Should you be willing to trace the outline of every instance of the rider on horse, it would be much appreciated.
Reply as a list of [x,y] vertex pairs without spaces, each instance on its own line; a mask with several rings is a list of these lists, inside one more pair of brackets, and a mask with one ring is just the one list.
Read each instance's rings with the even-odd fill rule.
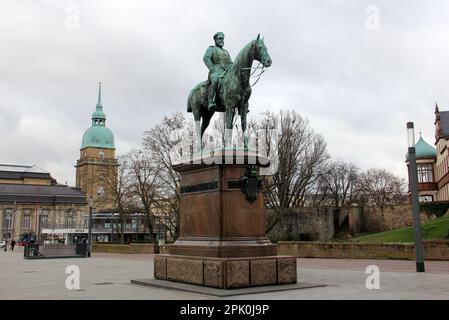
[[233,63],[230,55],[228,51],[223,48],[224,42],[224,34],[221,32],[217,32],[214,36],[215,46],[209,46],[203,58],[204,63],[205,63],[209,70],[209,79],[210,85],[208,97],[208,109],[211,111],[216,111],[216,94],[220,78],[224,77],[225,73]]

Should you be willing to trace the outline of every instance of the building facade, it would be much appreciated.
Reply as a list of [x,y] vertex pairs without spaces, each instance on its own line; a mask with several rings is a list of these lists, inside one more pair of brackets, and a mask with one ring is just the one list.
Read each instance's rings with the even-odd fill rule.
[[438,106],[436,106],[435,111],[435,134],[436,156],[436,160],[434,164],[434,169],[437,186],[437,201],[449,201],[449,153],[448,149],[449,143],[449,111],[440,112]]
[[[435,164],[437,160],[437,156],[435,148],[429,144],[420,136],[419,140],[415,145],[416,163],[418,176],[418,180],[419,202],[429,202],[438,200],[438,190],[436,181],[438,177],[435,171]],[[406,158],[407,168],[409,165],[408,154],[407,153]]]
[[[48,172],[36,166],[4,165],[0,165],[0,239],[20,241],[26,235],[30,235],[35,240],[45,240],[46,236],[42,233],[43,229],[52,226],[59,226],[72,227],[85,224],[87,215],[87,204],[85,196],[79,188],[73,188],[57,183]],[[66,242],[67,238],[61,235],[60,241]]]
[[106,127],[106,118],[101,101],[101,82],[99,88],[98,100],[95,112],[91,115],[92,123],[91,127],[87,129],[83,135],[80,151],[80,158],[75,165],[76,169],[76,186],[80,188],[85,194],[88,200],[92,199],[93,203],[97,211],[113,211],[115,206],[112,195],[117,182],[117,174],[118,162],[115,156],[114,136],[111,130]]
[[[449,201],[449,116],[449,111],[440,111],[436,105],[435,110],[435,143],[436,148],[428,144],[421,136],[415,146],[417,163],[418,183],[419,196],[420,202],[439,201]],[[406,160],[408,166],[408,154]]]

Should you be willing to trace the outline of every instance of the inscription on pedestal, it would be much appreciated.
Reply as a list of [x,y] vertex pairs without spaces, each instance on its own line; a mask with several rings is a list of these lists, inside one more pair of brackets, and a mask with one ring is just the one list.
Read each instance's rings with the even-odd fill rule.
[[181,194],[185,194],[189,193],[205,191],[213,190],[217,190],[218,188],[218,181],[211,181],[213,182],[201,183],[199,184],[182,186],[180,192],[181,190]]

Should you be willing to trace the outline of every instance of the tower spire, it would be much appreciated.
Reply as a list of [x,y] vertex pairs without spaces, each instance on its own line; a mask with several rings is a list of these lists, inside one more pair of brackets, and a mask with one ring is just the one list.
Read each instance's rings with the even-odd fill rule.
[[101,100],[101,82],[99,82],[98,101],[96,105],[96,109],[92,115],[92,125],[95,126],[105,126],[106,116],[104,112],[103,113],[103,108]]
[[99,89],[98,98],[97,107],[101,107],[102,109],[101,96],[101,82],[99,82]]

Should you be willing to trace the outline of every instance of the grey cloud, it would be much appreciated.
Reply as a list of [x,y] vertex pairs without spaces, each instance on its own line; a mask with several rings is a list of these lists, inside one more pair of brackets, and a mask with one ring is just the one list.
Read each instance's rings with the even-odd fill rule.
[[[4,0],[0,5],[0,63],[0,150],[7,150],[0,158],[0,162],[40,165],[50,171],[62,182],[74,183],[75,171],[73,167],[78,157],[82,134],[90,125],[90,115],[94,110],[97,97],[97,82],[103,81],[103,105],[108,118],[107,125],[114,131],[118,155],[140,145],[142,133],[166,115],[175,111],[185,112],[187,95],[193,86],[208,76],[201,57],[217,30],[226,34],[225,45],[234,58],[242,47],[260,32],[264,38],[274,63],[254,89],[250,107],[253,117],[266,110],[295,109],[311,120],[311,125],[325,137],[332,155],[354,163],[363,168],[381,165],[404,177],[405,122],[412,120],[429,143],[433,143],[433,108],[436,99],[443,110],[449,110],[449,93],[446,87],[446,78],[449,71],[449,44],[447,40],[449,5],[446,1],[359,1],[355,0],[313,1],[173,1],[57,1],[53,0],[27,1]],[[380,30],[370,30],[365,27],[367,5],[378,5],[380,15]],[[24,119],[43,119],[49,124],[45,127],[37,126],[31,136],[18,131]],[[67,28],[72,6],[79,11],[79,29]]]

